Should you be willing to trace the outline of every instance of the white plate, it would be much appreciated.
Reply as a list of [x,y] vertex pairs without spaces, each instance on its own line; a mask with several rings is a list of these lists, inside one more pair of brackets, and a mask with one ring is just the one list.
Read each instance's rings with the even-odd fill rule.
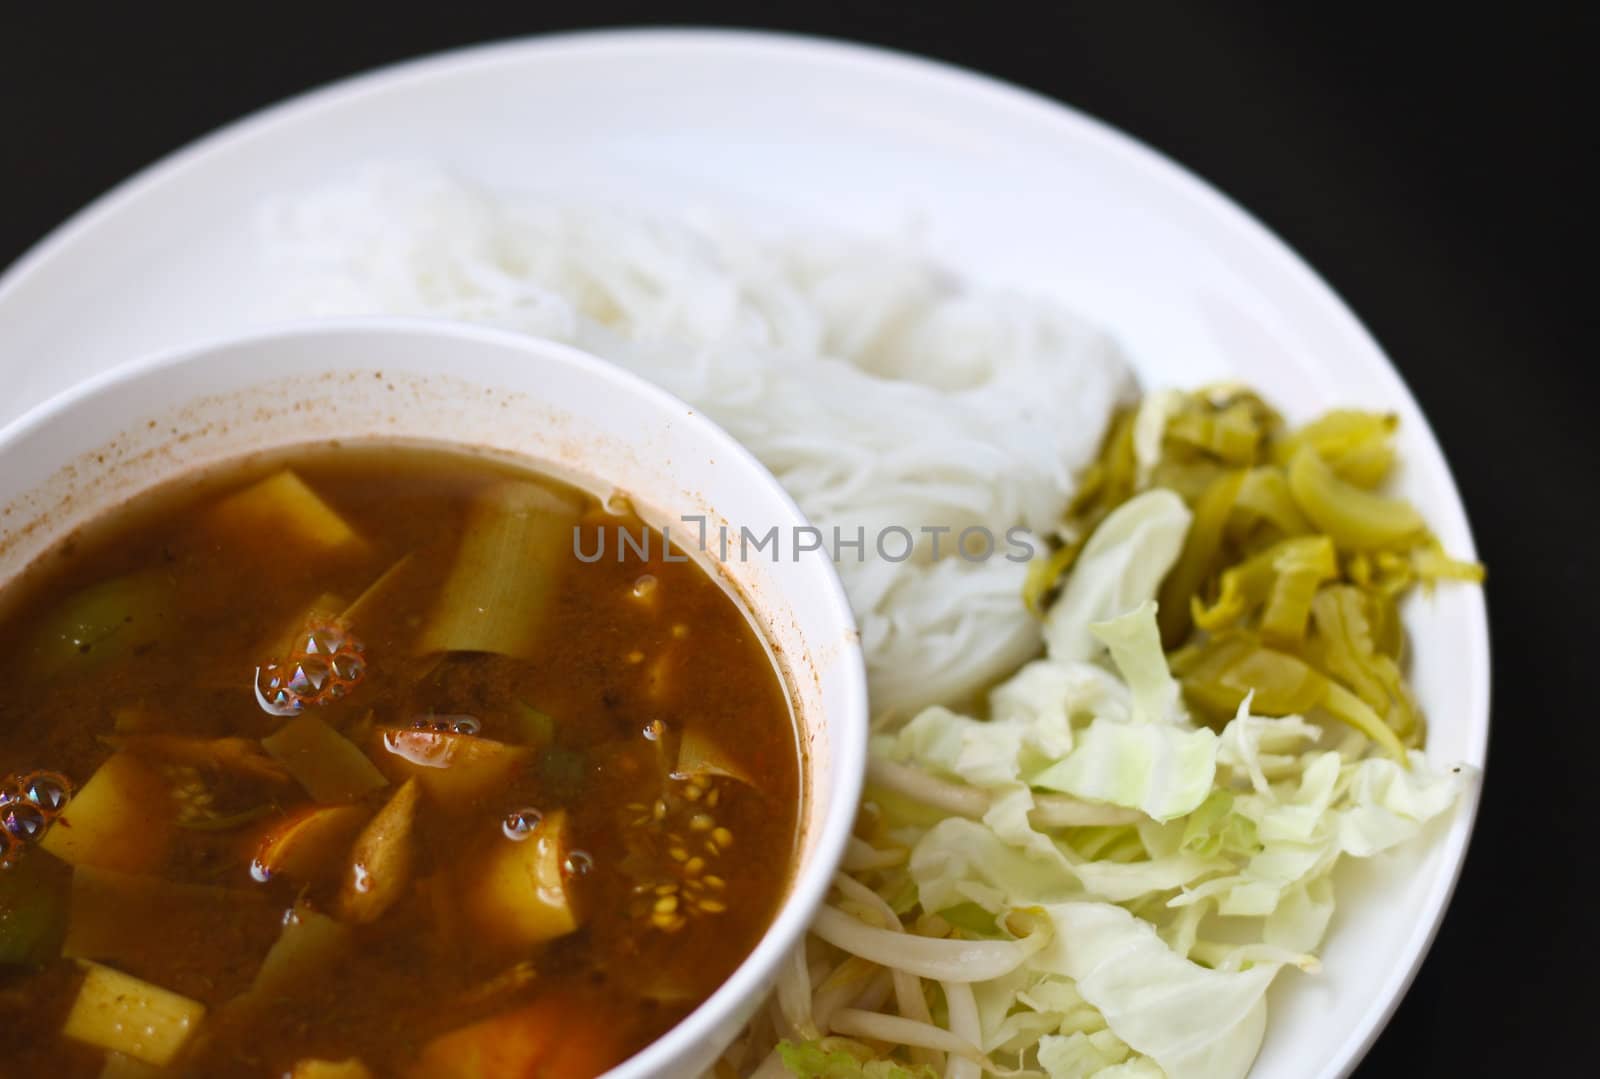
[[[741,33],[650,31],[552,37],[462,51],[392,68],[295,99],[214,134],[132,179],[60,228],[0,279],[0,421],[119,360],[277,321],[273,284],[254,244],[252,214],[264,195],[319,184],[371,158],[422,157],[496,184],[590,191],[657,206],[719,205],[832,227],[880,231],[914,217],[924,222],[928,250],[968,273],[1055,295],[1119,335],[1147,384],[1190,384],[1227,375],[1251,382],[1296,417],[1338,403],[1392,409],[1402,417],[1403,484],[1453,553],[1474,553],[1463,508],[1431,430],[1381,350],[1329,288],[1273,235],[1212,189],[1152,151],[1061,105],[965,72],[880,51],[803,39]],[[1477,805],[1476,792],[1431,840],[1339,875],[1341,902],[1319,976],[1282,975],[1255,1079],[1301,1079],[1347,1075],[1393,1010],[1433,936],[1458,874]],[[1431,757],[1483,765],[1487,746],[1489,658],[1485,607],[1477,589],[1448,588],[1411,606],[1415,685],[1431,720]]]

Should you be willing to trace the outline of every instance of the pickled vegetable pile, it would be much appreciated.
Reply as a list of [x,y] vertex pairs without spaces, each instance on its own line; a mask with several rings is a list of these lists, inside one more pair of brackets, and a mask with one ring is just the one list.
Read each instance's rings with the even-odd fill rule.
[[1139,491],[1164,488],[1180,495],[1193,514],[1176,563],[1160,582],[1158,626],[1189,705],[1220,728],[1251,693],[1255,713],[1279,717],[1321,709],[1364,734],[1397,760],[1424,742],[1424,722],[1402,673],[1405,639],[1397,604],[1413,587],[1448,580],[1482,582],[1483,566],[1450,558],[1410,503],[1377,492],[1396,468],[1393,414],[1336,409],[1291,432],[1274,409],[1249,390],[1224,387],[1187,394],[1163,392],[1117,417],[1100,458],[1088,473],[1063,529],[1066,539],[1051,558],[1035,563],[1025,599],[1035,610],[1060,582],[1099,523]]
[[[693,561],[674,555],[628,506],[480,457],[423,446],[321,446],[228,467],[148,495],[56,548],[0,600],[0,1021],[5,1075],[363,1077],[592,1076],[639,1050],[707,997],[754,947],[782,901],[795,846],[801,765],[784,684],[764,643],[737,601]],[[618,555],[617,529],[648,540]],[[600,561],[580,562],[605,533],[611,541]]]

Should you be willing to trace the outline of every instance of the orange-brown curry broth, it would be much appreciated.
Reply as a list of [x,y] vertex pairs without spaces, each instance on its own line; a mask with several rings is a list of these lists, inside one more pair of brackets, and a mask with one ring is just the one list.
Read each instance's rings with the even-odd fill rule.
[[[795,734],[782,682],[742,608],[694,562],[664,562],[657,532],[647,562],[616,559],[616,526],[645,527],[585,496],[584,551],[606,530],[606,557],[590,565],[568,555],[531,662],[482,653],[422,658],[412,650],[450,568],[469,503],[509,473],[502,463],[430,448],[322,446],[220,470],[147,496],[61,547],[13,587],[0,616],[0,776],[45,768],[65,773],[80,788],[109,755],[115,715],[131,708],[149,733],[261,739],[288,722],[263,710],[252,691],[256,667],[320,593],[352,600],[404,554],[414,555],[386,599],[349,630],[364,643],[367,675],[343,701],[305,709],[346,734],[384,767],[381,732],[430,714],[475,716],[484,739],[519,741],[518,711],[528,705],[554,718],[554,739],[500,789],[478,791],[466,806],[423,805],[414,839],[415,865],[405,897],[374,924],[353,927],[357,945],[332,969],[247,1020],[220,1021],[226,1003],[247,988],[297,898],[330,912],[347,859],[317,881],[254,880],[249,870],[256,837],[291,810],[313,804],[300,787],[198,767],[215,816],[272,804],[268,818],[228,830],[180,830],[170,854],[151,876],[227,890],[227,916],[197,917],[146,903],[107,964],[206,1005],[210,1012],[172,1073],[280,1076],[302,1057],[360,1058],[378,1075],[403,1073],[432,1037],[552,994],[593,1002],[594,1029],[573,1035],[602,1040],[613,1063],[652,1041],[718,986],[754,946],[779,905],[793,860],[800,780]],[[594,863],[573,885],[585,920],[577,933],[514,953],[477,939],[451,911],[475,855],[500,836],[505,814],[522,806],[569,813],[573,841]],[[30,633],[81,587],[151,566],[170,574],[177,609],[142,653],[42,680],[29,669]],[[106,1054],[58,1035],[82,977],[75,963],[59,957],[39,968],[0,967],[0,1024],[5,1031],[5,1075],[97,1076]],[[306,558],[266,531],[221,538],[205,521],[216,497],[288,465],[366,541],[363,550]],[[725,748],[755,787],[724,777],[691,783],[665,778],[679,733],[691,726]],[[675,891],[681,922],[654,916],[671,883],[694,877],[702,905]],[[535,976],[485,991],[485,984],[520,961],[531,960]],[[46,872],[64,909],[73,869],[57,862]],[[394,782],[362,800],[376,809],[396,791]],[[168,765],[161,746],[131,751]],[[634,594],[643,574],[656,578],[653,592]],[[33,845],[18,859],[56,860]],[[71,826],[71,803],[55,827]]]

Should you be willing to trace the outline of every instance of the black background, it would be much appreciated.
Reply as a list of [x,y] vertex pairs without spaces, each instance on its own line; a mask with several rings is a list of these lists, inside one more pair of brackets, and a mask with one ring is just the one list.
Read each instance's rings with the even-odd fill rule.
[[1596,132],[1578,110],[1578,6],[1522,5],[1468,15],[1479,6],[1217,5],[1109,2],[1030,7],[892,4],[577,4],[322,6],[303,16],[282,6],[0,5],[0,266],[124,176],[219,125],[290,94],[372,66],[455,45],[548,30],[643,23],[763,26],[852,38],[951,60],[1028,86],[1088,111],[1176,158],[1256,213],[1326,276],[1383,343],[1420,400],[1452,462],[1489,569],[1495,676],[1493,737],[1483,811],[1461,886],[1431,956],[1359,1075],[1518,1075],[1554,1047],[1577,1074],[1590,1073],[1597,1053],[1576,1050],[1578,1004],[1597,999],[1586,963],[1596,919],[1578,920],[1579,865],[1593,863],[1597,827],[1583,817],[1593,785],[1594,680],[1582,670],[1592,649],[1593,559],[1581,543],[1593,516],[1596,414],[1576,331],[1596,302],[1578,280],[1580,152]]

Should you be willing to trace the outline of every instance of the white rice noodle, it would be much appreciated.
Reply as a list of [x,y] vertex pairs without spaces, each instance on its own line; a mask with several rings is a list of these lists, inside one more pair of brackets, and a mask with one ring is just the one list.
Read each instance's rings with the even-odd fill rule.
[[[1109,340],[1049,301],[966,286],[935,268],[908,243],[808,236],[795,240],[762,239],[723,222],[693,224],[480,189],[425,165],[374,166],[327,189],[303,193],[267,207],[265,232],[272,256],[300,290],[269,301],[275,315],[353,313],[424,314],[493,324],[578,345],[634,370],[699,407],[744,443],[771,469],[828,539],[865,532],[866,552],[844,551],[838,566],[861,626],[876,713],[905,716],[930,703],[956,703],[1022,662],[1039,647],[1038,628],[1018,601],[1026,566],[1008,559],[1007,529],[1026,528],[1036,547],[1057,526],[1073,488],[1073,474],[1093,458],[1113,406],[1133,390],[1131,375]],[[986,528],[998,544],[996,555],[974,563],[952,555],[955,536],[968,526]],[[907,529],[919,543],[910,561],[891,562],[875,549],[875,538],[890,525]],[[936,562],[928,529],[948,528]],[[891,534],[885,551],[897,557],[904,541]]]

